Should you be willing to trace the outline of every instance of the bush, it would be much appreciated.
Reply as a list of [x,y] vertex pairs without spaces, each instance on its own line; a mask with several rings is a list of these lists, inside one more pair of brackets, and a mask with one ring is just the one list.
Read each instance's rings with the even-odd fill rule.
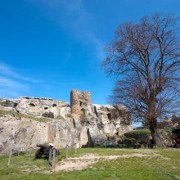
[[146,129],[141,129],[139,130],[133,130],[126,133],[125,134],[125,135],[128,134],[126,135],[131,134],[146,135],[150,135],[150,133],[151,135],[150,130]]
[[136,139],[132,138],[124,138],[123,140],[123,144],[127,146],[128,147],[133,147],[136,143]]
[[142,143],[147,145],[150,139],[150,134],[151,134],[149,130],[145,129],[141,129],[143,130],[136,130],[130,131],[124,134],[124,138],[122,142],[129,147],[133,147],[136,144]]

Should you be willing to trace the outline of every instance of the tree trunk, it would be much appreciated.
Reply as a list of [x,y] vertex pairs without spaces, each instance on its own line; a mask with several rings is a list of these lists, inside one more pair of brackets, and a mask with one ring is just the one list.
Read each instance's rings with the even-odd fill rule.
[[152,139],[155,146],[156,144],[156,148],[157,147],[163,148],[164,146],[163,142],[159,134],[157,127],[157,120],[155,119],[151,119],[153,120],[149,121],[149,130],[150,128]]
[[156,119],[153,119],[149,120],[149,128],[151,132],[152,139],[154,144],[156,145],[157,141],[157,123]]
[[149,125],[149,129],[150,129],[153,142],[156,146],[159,144],[156,144],[160,141],[158,141],[157,126],[156,111],[156,102],[155,97],[153,93],[153,90],[152,92],[149,100],[148,109],[147,117]]

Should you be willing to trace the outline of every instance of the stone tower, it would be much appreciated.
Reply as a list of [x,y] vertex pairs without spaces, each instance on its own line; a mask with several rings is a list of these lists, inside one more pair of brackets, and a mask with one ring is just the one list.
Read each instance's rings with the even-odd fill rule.
[[90,92],[81,92],[77,90],[73,90],[72,89],[70,98],[71,108],[71,112],[73,116],[80,117],[83,115],[85,115],[85,108],[89,105],[91,105],[91,97]]

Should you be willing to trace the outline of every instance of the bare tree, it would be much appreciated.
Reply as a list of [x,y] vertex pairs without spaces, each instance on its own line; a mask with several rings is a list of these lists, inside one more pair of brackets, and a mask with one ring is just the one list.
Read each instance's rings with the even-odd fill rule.
[[135,120],[142,120],[148,125],[152,135],[153,140],[156,142],[157,136],[157,122],[160,117],[176,110],[178,106],[180,79],[180,42],[178,36],[178,18],[168,15],[155,14],[149,17],[143,17],[137,25],[130,22],[123,23],[119,26],[116,32],[115,38],[111,44],[107,47],[107,56],[103,63],[103,66],[106,71],[106,73],[118,77],[113,92],[112,99],[113,103],[122,103],[129,107]]

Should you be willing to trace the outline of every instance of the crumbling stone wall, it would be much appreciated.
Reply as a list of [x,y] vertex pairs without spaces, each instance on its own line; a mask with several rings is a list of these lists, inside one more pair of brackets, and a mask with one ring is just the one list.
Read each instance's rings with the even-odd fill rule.
[[71,93],[70,101],[71,107],[71,111],[72,115],[75,115],[77,117],[81,117],[85,112],[85,108],[89,105],[91,105],[91,97],[90,92],[81,92],[77,90],[72,90]]
[[[0,141],[0,152],[8,152],[14,143],[15,145],[22,144],[25,150],[31,146],[36,148],[36,144],[40,144],[48,142],[53,142],[57,148],[65,147],[68,141],[70,146],[76,142],[78,147],[112,146],[118,145],[121,139],[121,136],[132,129],[130,111],[123,105],[114,106],[112,105],[105,105],[91,104],[91,96],[89,92],[81,92],[77,90],[71,90],[70,104],[63,101],[59,101],[46,98],[40,98],[22,97],[18,99],[0,99],[0,116],[0,134],[1,132]],[[46,117],[46,122],[41,122],[41,117]],[[13,115],[18,113],[18,117]]]

